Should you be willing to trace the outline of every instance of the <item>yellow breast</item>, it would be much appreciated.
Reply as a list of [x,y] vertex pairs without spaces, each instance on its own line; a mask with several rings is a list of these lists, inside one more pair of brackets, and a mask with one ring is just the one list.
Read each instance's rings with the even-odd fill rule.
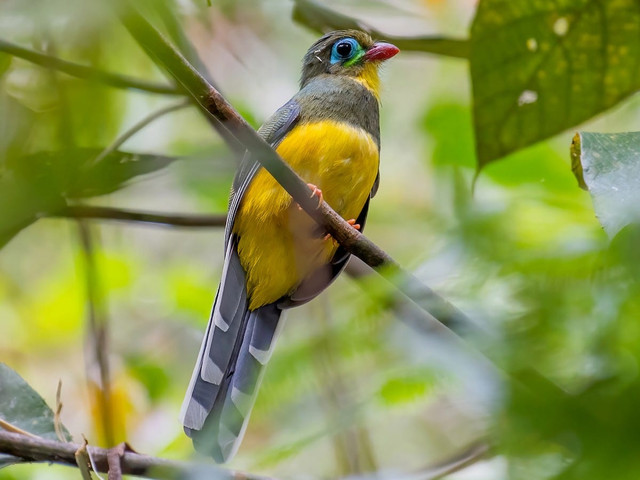
[[[331,241],[324,241],[317,225],[306,213],[300,211],[289,195],[266,170],[261,169],[250,184],[239,208],[233,230],[239,237],[238,251],[241,263],[247,274],[247,285],[251,310],[275,301],[294,290],[302,280],[318,268],[330,261],[336,249]],[[333,121],[324,121],[296,126],[278,146],[277,151],[305,181],[315,184],[323,191],[324,199],[345,219],[356,218],[362,210],[377,175],[379,159],[378,146],[369,133],[357,127]]]

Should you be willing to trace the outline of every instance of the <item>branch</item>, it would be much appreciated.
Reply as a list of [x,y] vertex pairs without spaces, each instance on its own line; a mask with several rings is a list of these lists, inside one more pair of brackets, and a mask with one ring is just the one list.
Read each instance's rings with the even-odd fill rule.
[[184,99],[176,103],[171,104],[151,113],[127,130],[110,145],[101,152],[93,161],[92,165],[94,166],[102,161],[106,157],[117,150],[121,146],[130,138],[154,121],[167,114],[181,109],[191,105],[191,99]]
[[145,81],[126,76],[114,74],[90,67],[70,62],[25,48],[4,40],[0,39],[0,51],[49,69],[60,71],[74,77],[102,83],[116,88],[125,89],[132,89],[150,93],[155,93],[171,95],[182,95],[185,93],[173,86],[150,82]]
[[[389,255],[358,231],[352,227],[325,202],[318,207],[316,198],[310,198],[307,184],[257,133],[207,80],[195,70],[191,64],[127,1],[119,1],[117,12],[125,27],[158,65],[166,69],[203,109],[218,120],[260,163],[280,184],[306,212],[350,253],[360,258],[373,267],[405,295],[444,325],[464,325],[467,330],[478,330],[464,314],[409,273],[404,271]],[[114,5],[109,0],[102,0],[109,5]]]
[[[85,355],[86,372],[89,389],[92,395],[91,382],[95,383],[97,400],[98,414],[100,421],[99,425],[105,443],[110,446],[114,446],[114,415],[112,397],[108,346],[109,320],[106,309],[106,301],[101,289],[95,255],[95,242],[91,226],[85,220],[79,219],[78,224],[80,241],[84,257],[84,263],[88,312],[87,319],[87,338],[90,348]],[[95,379],[94,369],[98,371]]]
[[96,219],[149,223],[169,226],[190,227],[224,227],[226,220],[226,214],[212,215],[190,215],[168,214],[130,210],[107,207],[78,205],[76,206],[69,206],[62,210],[49,214],[53,217]]
[[[150,4],[156,11],[159,15],[173,41],[177,46],[182,55],[195,67],[210,84],[217,88],[206,66],[199,56],[195,47],[191,42],[185,33],[179,21],[178,13],[166,3],[162,1],[157,1]],[[235,155],[240,159],[245,152],[245,148],[227,131],[215,117],[207,116],[207,120],[223,139]]]
[[[7,41],[0,39],[0,51],[52,70],[57,70],[74,77],[106,84],[116,88],[125,89],[132,89],[150,93],[157,93],[171,95],[185,95],[185,92],[177,87],[139,80],[131,77],[114,74],[97,69],[66,61],[53,56],[44,54],[19,46]],[[208,116],[208,120],[228,144],[232,151],[239,155],[245,151],[238,143],[237,140],[224,129],[214,117]]]
[[215,84],[206,66],[199,56],[195,47],[185,33],[180,22],[180,18],[176,7],[166,2],[152,2],[152,7],[157,11],[169,34],[172,40],[182,54],[214,87],[218,88]]
[[361,21],[332,10],[313,0],[296,0],[292,16],[295,21],[304,25],[311,29],[320,33],[326,33],[333,30],[354,29],[365,31],[375,38],[381,38],[391,42],[403,51],[417,51],[448,56],[458,58],[469,58],[469,41],[465,39],[457,39],[433,36],[407,37],[399,37],[386,34],[372,27]]
[[[121,468],[122,474],[141,476],[150,478],[163,479],[209,478],[215,480],[268,480],[267,478],[247,473],[224,469],[216,466],[173,461],[144,455],[129,451],[125,451],[121,458]],[[75,452],[82,446],[77,444],[59,442],[38,437],[31,437],[14,433],[0,431],[0,452],[9,454],[29,462],[37,462],[56,463],[72,466],[76,466]],[[104,473],[108,472],[108,457],[111,450],[95,447],[86,447],[98,471]],[[201,476],[196,476],[199,471]]]
[[465,451],[455,456],[436,465],[429,467],[422,471],[415,474],[411,477],[414,480],[436,480],[441,479],[466,468],[488,457],[490,452],[490,448],[488,444],[480,443],[469,448]]

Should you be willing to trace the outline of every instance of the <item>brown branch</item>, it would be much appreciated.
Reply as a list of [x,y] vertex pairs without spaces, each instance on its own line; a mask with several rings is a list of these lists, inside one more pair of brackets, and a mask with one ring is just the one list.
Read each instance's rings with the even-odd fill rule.
[[126,450],[126,444],[122,443],[113,448],[109,449],[107,456],[107,460],[109,468],[108,475],[108,480],[122,480],[122,458]]
[[185,227],[224,227],[226,220],[226,214],[212,215],[191,215],[169,214],[129,210],[107,207],[78,205],[74,205],[50,214],[53,217],[115,220],[120,221],[148,223],[170,226]]
[[[140,454],[125,450],[120,460],[122,474],[159,479],[210,478],[216,480],[268,480],[268,478],[243,472],[233,471],[210,465],[172,461]],[[12,455],[29,462],[57,463],[77,467],[75,454],[82,446],[77,444],[59,442],[38,437],[30,437],[19,434],[0,431],[0,452]],[[108,460],[110,449],[106,449],[88,446],[87,449],[98,471],[107,474],[109,467]]]
[[182,95],[185,93],[174,86],[161,84],[137,79],[132,77],[114,74],[90,67],[66,61],[53,56],[44,54],[25,48],[4,40],[0,39],[0,51],[25,60],[45,68],[56,70],[77,78],[103,83],[110,86],[121,89],[132,89],[145,92],[172,95]]
[[460,311],[399,266],[388,254],[351,226],[324,201],[318,208],[316,198],[310,198],[307,184],[292,169],[257,133],[226,100],[135,8],[131,2],[121,0],[117,2],[102,0],[108,5],[116,6],[116,10],[125,27],[158,65],[166,69],[185,90],[189,92],[201,107],[212,116],[218,119],[222,124],[274,177],[306,212],[350,253],[357,256],[373,267],[405,295],[439,321],[446,325],[464,324],[467,329],[477,330],[469,319]]
[[[100,287],[94,251],[95,249],[91,226],[87,224],[86,220],[78,219],[78,224],[80,240],[84,254],[87,302],[88,306],[87,327],[87,335],[91,350],[86,353],[87,377],[89,385],[94,381],[99,389],[97,403],[104,442],[109,446],[115,445],[113,406],[112,401],[109,363],[108,354],[108,318],[104,299]],[[97,382],[92,377],[92,371],[95,367],[99,373]]]
[[326,33],[333,30],[350,29],[356,29],[365,31],[373,37],[391,42],[403,51],[416,51],[442,55],[458,58],[469,58],[469,41],[464,39],[458,39],[436,36],[402,37],[389,35],[374,28],[361,21],[332,10],[313,0],[296,0],[293,12],[293,19],[299,23],[317,32]]

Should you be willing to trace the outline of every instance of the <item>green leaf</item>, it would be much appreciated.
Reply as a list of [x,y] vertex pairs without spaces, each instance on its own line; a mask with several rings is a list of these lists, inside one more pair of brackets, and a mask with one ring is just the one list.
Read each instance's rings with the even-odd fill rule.
[[11,66],[12,56],[9,55],[4,53],[0,53],[0,77],[1,79]]
[[170,385],[170,381],[166,371],[162,366],[154,363],[147,358],[141,355],[136,355],[126,359],[130,374],[137,379],[145,388],[151,400],[155,401],[159,401],[166,395]]
[[423,124],[426,130],[433,138],[433,152],[431,158],[432,164],[437,166],[444,165],[455,165],[474,168],[475,160],[475,153],[473,149],[473,135],[471,129],[471,117],[468,107],[459,103],[439,103],[429,108],[424,118]]
[[62,197],[57,191],[53,183],[46,183],[43,177],[37,176],[31,179],[25,178],[12,172],[6,173],[0,172],[0,249],[18,233],[39,218],[40,212],[51,212],[56,211],[64,207],[66,203]]
[[580,184],[587,187],[591,195],[597,217],[609,236],[613,237],[626,225],[640,221],[640,166],[640,132],[609,134],[583,132],[576,135],[572,147],[573,169]]
[[118,151],[113,152],[106,156],[96,165],[92,165],[92,161],[101,150],[87,149],[79,149],[73,153],[86,160],[77,162],[84,165],[73,179],[66,192],[66,196],[70,198],[87,197],[107,194],[116,191],[125,186],[127,182],[138,176],[151,173],[166,167],[177,158],[150,154],[141,154]]
[[636,0],[562,0],[554,1],[508,0],[481,0],[472,26],[470,64],[473,87],[476,146],[480,168],[513,151],[532,144],[582,122],[610,107],[640,88],[640,41],[640,6]]
[[[0,418],[18,428],[46,439],[58,441],[59,440],[54,428],[54,414],[39,394],[34,390],[13,370],[4,364],[0,362]],[[0,467],[21,462],[22,460],[3,454],[0,458]],[[69,442],[71,440],[71,436],[66,428],[61,424],[61,431]]]
[[68,199],[83,198],[111,193],[120,189],[129,181],[138,176],[156,171],[169,165],[176,158],[147,154],[140,154],[117,151],[110,153],[97,163],[93,162],[103,150],[88,148],[76,148],[51,152],[40,152],[8,161],[0,171],[0,248],[18,233],[42,216],[56,213],[65,207]]
[[379,394],[383,402],[388,405],[396,405],[410,403],[420,399],[430,392],[434,383],[433,375],[429,372],[422,372],[422,374],[413,374],[396,377],[389,379],[380,389]]
[[[0,363],[0,417],[4,420],[21,429],[49,440],[58,440],[54,426],[54,413],[47,405],[44,400],[22,377],[5,364]],[[61,429],[69,442],[72,437],[63,425]]]

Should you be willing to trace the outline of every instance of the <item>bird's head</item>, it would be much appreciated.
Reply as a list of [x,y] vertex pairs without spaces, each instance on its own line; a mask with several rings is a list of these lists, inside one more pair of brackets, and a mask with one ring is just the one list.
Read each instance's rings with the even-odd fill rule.
[[378,70],[380,63],[396,55],[399,51],[397,47],[389,43],[381,42],[375,42],[367,33],[356,30],[341,30],[328,33],[311,46],[304,58],[301,81],[302,88],[313,78],[323,74],[348,76],[360,81],[377,96],[379,87]]

